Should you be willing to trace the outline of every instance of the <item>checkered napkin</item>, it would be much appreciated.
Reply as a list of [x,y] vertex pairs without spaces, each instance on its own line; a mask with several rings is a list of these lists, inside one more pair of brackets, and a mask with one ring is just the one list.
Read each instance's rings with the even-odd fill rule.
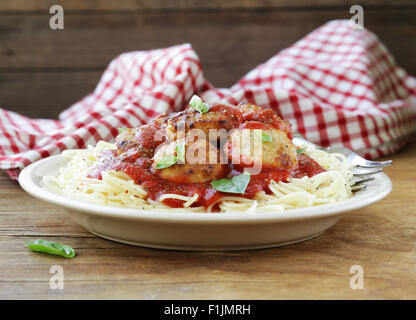
[[393,153],[410,140],[416,129],[416,79],[397,66],[392,56],[374,34],[366,30],[353,30],[347,21],[330,21],[250,72],[229,89],[216,89],[204,77],[198,56],[189,44],[151,51],[139,51],[121,54],[110,63],[93,92],[60,114],[59,120],[31,119],[0,108],[0,169],[6,170],[14,179],[22,168],[35,161],[71,148],[83,148],[100,140],[111,140],[118,134],[119,127],[138,127],[156,115],[181,110],[194,93],[200,95],[204,101],[237,104],[244,100],[260,105],[272,106],[283,118],[291,122],[295,130],[301,133],[309,140],[324,146],[343,146],[352,149],[369,158],[377,157]]

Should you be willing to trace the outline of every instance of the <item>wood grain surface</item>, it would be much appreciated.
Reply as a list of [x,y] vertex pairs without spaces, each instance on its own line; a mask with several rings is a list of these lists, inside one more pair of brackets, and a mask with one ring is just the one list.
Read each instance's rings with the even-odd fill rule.
[[[186,252],[149,249],[120,244],[99,238],[87,232],[72,221],[63,209],[40,201],[28,195],[14,182],[9,180],[5,174],[0,174],[0,299],[32,298],[58,299],[62,298],[93,299],[103,298],[174,299],[402,299],[416,299],[416,202],[416,172],[414,168],[416,157],[416,142],[391,157],[396,163],[385,171],[393,180],[393,191],[387,198],[373,205],[347,214],[331,229],[316,239],[285,247],[261,250],[234,252]],[[77,256],[71,260],[32,252],[25,248],[24,242],[39,238],[62,242],[75,248]],[[360,265],[364,270],[364,290],[352,290],[349,285],[351,274],[350,267],[354,265]],[[52,265],[61,265],[64,270],[64,289],[52,290],[49,285]]]
[[[329,20],[350,18],[349,8],[353,2],[338,0],[261,0],[204,1],[200,0],[169,1],[165,0],[147,1],[126,0],[120,1],[101,0],[87,1],[78,0],[60,1],[65,11],[65,30],[50,30],[49,25],[49,7],[56,2],[52,0],[36,1],[15,0],[0,2],[0,106],[33,117],[57,117],[59,113],[93,90],[105,68],[113,58],[123,52],[159,48],[182,43],[191,43],[200,57],[206,78],[217,87],[229,87],[253,68],[279,52]],[[391,1],[383,0],[366,0],[359,3],[364,7],[364,24],[382,40],[397,59],[397,63],[412,74],[416,74],[416,60],[414,54],[416,47],[416,3],[412,0]]]
[[[59,0],[59,4],[67,11],[114,11],[121,12],[131,10],[140,11],[140,12],[153,10],[162,11],[178,11],[205,10],[210,9],[215,10],[228,9],[246,9],[250,10],[257,9],[290,8],[342,7],[350,6],[358,3],[353,0],[224,0],[212,0],[208,1],[204,0],[120,0],[116,1],[112,0]],[[58,4],[56,0],[39,0],[35,1],[21,0],[15,0],[11,1],[5,1],[0,3],[0,12],[39,12],[48,11],[52,5]],[[407,8],[416,6],[413,0],[396,0],[393,2],[390,0],[361,0],[359,5],[371,7],[382,7],[399,6]]]

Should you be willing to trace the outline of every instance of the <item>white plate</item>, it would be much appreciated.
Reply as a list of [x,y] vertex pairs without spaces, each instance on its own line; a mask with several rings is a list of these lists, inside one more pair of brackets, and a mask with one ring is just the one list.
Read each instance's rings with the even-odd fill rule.
[[392,183],[388,176],[382,173],[375,175],[375,179],[368,186],[366,190],[356,193],[352,198],[335,203],[305,208],[289,210],[284,212],[250,213],[205,213],[171,212],[154,211],[112,207],[88,203],[64,197],[44,189],[40,185],[43,176],[58,173],[59,168],[66,164],[66,160],[59,154],[36,162],[25,168],[19,176],[19,182],[23,189],[32,195],[40,199],[57,205],[66,208],[74,220],[89,231],[99,236],[119,242],[148,247],[183,250],[240,250],[272,247],[285,245],[310,239],[316,237],[334,225],[345,212],[357,209],[371,204],[384,198],[392,190]]

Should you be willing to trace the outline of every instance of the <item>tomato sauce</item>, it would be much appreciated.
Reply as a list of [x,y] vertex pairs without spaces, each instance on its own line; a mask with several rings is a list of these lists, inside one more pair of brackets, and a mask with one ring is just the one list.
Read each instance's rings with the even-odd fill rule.
[[[162,179],[156,174],[151,171],[151,166],[152,160],[148,158],[139,158],[132,162],[127,161],[119,156],[115,150],[103,152],[100,158],[98,165],[91,170],[88,175],[90,178],[102,179],[101,171],[115,170],[123,172],[131,177],[135,183],[140,184],[148,193],[147,197],[153,200],[157,200],[162,195],[172,193],[190,197],[195,194],[199,194],[199,200],[192,206],[203,206],[206,208],[219,200],[222,196],[241,196],[252,199],[256,193],[263,191],[269,195],[271,192],[268,187],[271,180],[278,182],[283,181],[287,182],[291,177],[298,178],[305,176],[311,177],[325,171],[319,164],[305,154],[301,154],[297,155],[298,161],[298,167],[295,171],[283,170],[269,170],[250,177],[250,181],[243,195],[221,192],[216,190],[208,183],[189,183],[185,184],[177,183]],[[183,201],[178,199],[164,199],[163,203],[171,207],[178,208],[183,207]],[[239,171],[232,170],[230,174],[235,175],[242,174]]]
[[296,178],[300,178],[305,176],[312,177],[316,175],[325,171],[317,162],[312,159],[307,155],[303,153],[301,153],[297,155],[298,167],[294,172],[292,177]]
[[[141,185],[147,192],[147,198],[157,201],[163,194],[175,194],[192,197],[195,193],[199,195],[197,202],[192,206],[203,206],[207,208],[224,196],[238,196],[248,198],[252,198],[259,192],[271,193],[268,186],[271,180],[276,181],[289,181],[290,177],[298,178],[306,176],[311,177],[325,171],[318,163],[303,153],[297,155],[298,166],[293,170],[280,170],[265,168],[259,174],[250,176],[250,181],[245,191],[244,195],[232,193],[226,193],[215,190],[210,183],[182,183],[174,182],[163,179],[151,169],[154,149],[160,142],[156,142],[154,137],[163,119],[155,118],[151,125],[147,125],[140,128],[135,135],[135,143],[119,144],[120,154],[115,150],[106,151],[100,155],[97,165],[87,175],[92,178],[102,179],[101,173],[105,171],[114,170],[123,172],[132,178],[134,182]],[[286,133],[289,139],[293,139],[290,124],[282,119],[271,109],[240,109],[235,107],[218,104],[210,107],[210,111],[220,111],[225,114],[227,119],[233,122],[233,127],[252,129],[264,129],[275,128]],[[183,207],[183,201],[178,199],[166,199],[162,202],[171,207]],[[228,176],[233,176],[241,174],[243,169],[239,168],[230,164]]]
[[[246,121],[262,123],[267,126],[273,127],[286,133],[289,139],[292,140],[293,137],[290,125],[287,121],[280,119],[274,110],[270,109],[265,109],[261,110],[257,110],[249,112],[244,114],[244,120]],[[256,128],[250,128],[253,129],[261,129],[260,125]]]

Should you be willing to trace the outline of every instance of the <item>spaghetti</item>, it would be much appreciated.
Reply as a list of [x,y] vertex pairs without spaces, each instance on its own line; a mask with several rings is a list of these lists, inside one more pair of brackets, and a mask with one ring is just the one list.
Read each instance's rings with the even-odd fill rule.
[[[248,212],[283,211],[291,209],[307,207],[336,202],[351,197],[352,193],[351,189],[352,167],[342,154],[330,154],[309,146],[304,146],[301,151],[315,161],[326,171],[317,174],[311,177],[305,176],[297,178],[290,178],[285,181],[268,180],[268,186],[269,192],[259,191],[251,198],[226,194],[220,197],[207,207],[196,205],[201,194],[195,193],[191,196],[187,196],[173,193],[166,193],[155,199],[151,199],[146,188],[122,171],[110,170],[101,172],[102,178],[100,179],[89,177],[89,173],[99,160],[100,154],[117,149],[115,144],[99,141],[95,147],[90,146],[86,149],[72,150],[67,150],[62,153],[63,157],[68,160],[67,165],[61,168],[56,176],[48,175],[43,178],[43,186],[54,192],[71,198],[98,204],[142,210],[170,210],[196,212],[210,212],[214,211],[227,212]],[[173,208],[165,204],[167,200],[181,201],[183,208]]]

